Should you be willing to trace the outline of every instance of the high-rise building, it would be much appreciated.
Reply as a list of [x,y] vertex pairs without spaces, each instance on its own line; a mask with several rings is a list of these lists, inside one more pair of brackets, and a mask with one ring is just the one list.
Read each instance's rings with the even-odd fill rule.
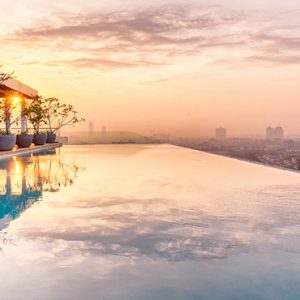
[[104,126],[102,126],[101,135],[103,137],[105,137],[107,133],[107,128]]
[[279,126],[275,128],[274,131],[275,139],[283,139],[284,137],[284,131],[282,127],[280,126]]
[[218,140],[223,140],[227,138],[227,132],[226,128],[220,127],[218,128],[216,128],[215,133],[215,138]]
[[271,140],[274,139],[274,130],[273,128],[269,126],[266,130],[266,138],[267,140]]
[[269,126],[266,130],[266,139],[269,140],[282,140],[284,137],[284,131],[282,127],[280,126],[273,128]]
[[93,137],[94,133],[94,123],[93,122],[89,122],[88,129],[88,133],[89,137]]

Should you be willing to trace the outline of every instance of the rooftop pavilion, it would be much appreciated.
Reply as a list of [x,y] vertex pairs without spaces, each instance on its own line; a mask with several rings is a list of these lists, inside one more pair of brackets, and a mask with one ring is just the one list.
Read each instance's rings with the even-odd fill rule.
[[18,96],[25,98],[31,98],[37,95],[38,93],[38,91],[26,85],[15,79],[11,78],[4,82],[0,83],[0,97],[4,97],[10,92],[15,92],[17,97]]
[[[27,100],[32,98],[38,95],[38,91],[26,85],[15,79],[12,78],[0,83],[0,99],[4,99],[5,105],[5,109],[8,113],[5,122],[5,130],[10,133],[12,128],[11,127],[12,123],[11,122],[10,114],[12,107],[12,103],[14,103],[14,108],[17,107],[22,111],[26,106]],[[62,143],[49,143],[44,145],[31,145],[27,147],[22,148],[14,147],[11,150],[1,149],[0,156],[0,172],[1,170],[1,161],[11,157],[22,155],[31,155],[34,153],[44,151],[49,151],[62,146]],[[23,132],[27,132],[27,119],[25,115],[21,119],[21,128],[15,128],[16,129],[21,129],[21,133]],[[0,199],[1,197],[1,190],[0,192]],[[1,206],[0,208],[0,215],[1,213]]]
[[[9,78],[3,82],[0,82],[0,98],[6,98],[9,94],[11,98],[13,96],[12,95],[20,101],[21,109],[21,111],[24,107],[26,103],[26,99],[29,99],[37,95],[38,95],[38,91],[28,86],[13,78]],[[27,121],[25,116],[21,120],[21,131],[26,131],[27,129]],[[9,119],[8,122],[10,122]]]

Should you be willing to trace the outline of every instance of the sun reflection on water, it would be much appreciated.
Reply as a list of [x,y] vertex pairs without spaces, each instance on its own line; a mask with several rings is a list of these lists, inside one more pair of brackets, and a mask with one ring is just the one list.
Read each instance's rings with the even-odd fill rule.
[[44,192],[57,192],[63,187],[72,185],[79,171],[85,169],[78,167],[75,163],[67,164],[63,162],[61,156],[56,154],[56,152],[49,152],[49,151],[39,155],[31,155],[19,157],[15,157],[0,162],[0,170],[1,174],[0,187],[0,220],[8,216],[10,219],[14,219],[19,216],[21,212],[25,210],[37,201],[39,201]]

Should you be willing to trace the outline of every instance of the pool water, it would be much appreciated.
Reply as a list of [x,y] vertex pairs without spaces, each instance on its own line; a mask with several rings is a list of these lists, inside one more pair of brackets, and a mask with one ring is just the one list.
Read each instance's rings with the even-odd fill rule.
[[273,299],[300,299],[300,174],[267,167],[169,145],[90,145],[84,146],[67,146],[55,151],[0,161],[0,300],[30,299],[47,300],[152,299]]

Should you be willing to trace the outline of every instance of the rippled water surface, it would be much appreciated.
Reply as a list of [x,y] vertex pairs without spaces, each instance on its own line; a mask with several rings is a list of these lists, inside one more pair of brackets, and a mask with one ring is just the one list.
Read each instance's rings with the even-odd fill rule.
[[266,167],[168,145],[152,146],[132,145],[66,146],[58,151],[0,161],[0,299],[59,300],[94,300],[105,299],[140,300],[181,299],[300,299],[300,174]]

